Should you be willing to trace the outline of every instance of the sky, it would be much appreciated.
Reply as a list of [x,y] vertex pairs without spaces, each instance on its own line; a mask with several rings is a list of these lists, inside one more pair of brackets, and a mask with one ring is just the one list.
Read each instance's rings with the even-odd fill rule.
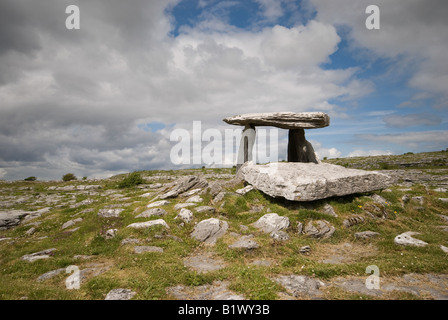
[[[0,0],[0,180],[20,180],[33,175],[40,180],[60,179],[64,173],[73,173],[79,177],[100,178],[136,170],[175,169],[195,166],[174,164],[169,154],[177,142],[169,138],[174,130],[181,129],[193,134],[193,121],[201,121],[201,130],[216,129],[225,137],[225,129],[240,129],[222,122],[223,118],[239,114],[266,112],[325,112],[331,117],[330,127],[305,131],[307,138],[313,145],[320,158],[326,158],[435,151],[448,149],[448,2],[444,0],[300,0],[128,0]],[[80,29],[66,29],[66,7],[74,4],[80,9]],[[366,29],[366,7],[373,4],[379,6],[380,29]],[[278,130],[278,146],[280,160],[286,157],[287,131]],[[200,147],[208,145],[205,139]]]

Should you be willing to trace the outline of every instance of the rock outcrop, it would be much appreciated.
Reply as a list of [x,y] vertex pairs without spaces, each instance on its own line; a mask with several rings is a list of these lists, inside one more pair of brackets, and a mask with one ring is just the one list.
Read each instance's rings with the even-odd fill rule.
[[256,165],[251,162],[248,162],[243,165],[238,173],[242,178],[257,189],[273,197],[282,197],[289,200],[296,201],[312,201],[337,196],[341,196],[358,193],[363,193],[387,188],[391,182],[388,176],[385,174],[373,171],[366,171],[354,169],[347,169],[340,166],[323,163],[318,164],[312,163],[272,163],[264,165]]

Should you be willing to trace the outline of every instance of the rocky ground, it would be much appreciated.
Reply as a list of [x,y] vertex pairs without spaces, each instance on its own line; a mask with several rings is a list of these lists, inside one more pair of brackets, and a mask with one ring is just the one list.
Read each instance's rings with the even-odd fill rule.
[[126,175],[100,180],[30,182],[24,181],[0,182],[0,299],[448,299],[448,151],[404,156],[333,159],[328,162],[346,167],[379,170],[395,178],[395,184],[381,191],[303,203],[271,198],[235,179],[234,169],[197,169],[174,171],[140,171],[145,183],[123,188],[117,187]]

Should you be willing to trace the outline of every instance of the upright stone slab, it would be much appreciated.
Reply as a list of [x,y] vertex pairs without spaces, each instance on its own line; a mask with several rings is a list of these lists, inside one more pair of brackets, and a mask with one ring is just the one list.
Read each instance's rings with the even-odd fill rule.
[[305,137],[305,133],[304,129],[290,129],[288,136],[288,162],[302,162],[306,163],[310,162],[314,163],[318,163],[320,162],[310,142],[307,141]]
[[240,143],[237,160],[237,171],[245,162],[254,160],[253,159],[253,147],[255,142],[256,134],[255,129],[254,127],[250,125],[246,125],[242,133]]

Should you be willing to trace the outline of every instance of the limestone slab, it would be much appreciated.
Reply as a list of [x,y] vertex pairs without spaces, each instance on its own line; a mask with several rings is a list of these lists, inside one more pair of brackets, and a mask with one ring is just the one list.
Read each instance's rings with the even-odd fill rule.
[[329,127],[330,119],[328,115],[322,112],[305,112],[301,113],[285,112],[275,112],[273,113],[254,113],[238,115],[223,119],[223,121],[229,124],[247,126],[272,126],[287,129],[297,129],[301,128],[305,129]]
[[341,166],[324,163],[272,163],[264,165],[256,165],[252,162],[248,162],[243,165],[238,173],[239,176],[257,189],[273,197],[282,197],[294,201],[312,201],[337,196],[368,192],[387,188],[392,183],[392,179],[387,175],[379,172],[345,168]]

